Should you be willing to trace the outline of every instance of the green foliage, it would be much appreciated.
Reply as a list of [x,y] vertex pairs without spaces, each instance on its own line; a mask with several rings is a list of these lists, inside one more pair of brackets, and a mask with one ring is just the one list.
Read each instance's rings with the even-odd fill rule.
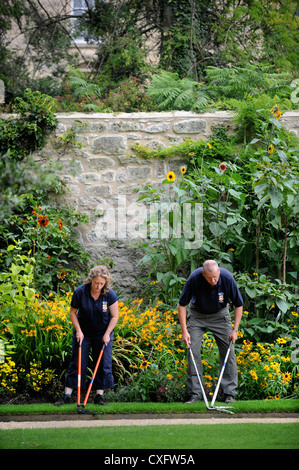
[[208,98],[204,91],[202,91],[202,84],[187,78],[180,79],[178,74],[164,71],[163,70],[158,74],[151,77],[151,84],[146,87],[149,96],[155,99],[160,109],[165,111],[170,110],[191,110],[196,111],[203,110],[206,106],[208,102]]
[[76,274],[74,270],[75,266],[82,267],[89,261],[89,257],[76,238],[75,227],[88,221],[86,216],[66,207],[61,207],[57,210],[45,205],[41,206],[32,200],[27,200],[28,205],[23,212],[9,217],[6,223],[1,226],[0,242],[2,257],[2,269],[6,269],[12,259],[5,251],[6,240],[19,239],[19,248],[24,253],[30,252],[35,261],[34,282],[36,290],[43,294],[59,289],[65,291],[72,289],[81,277],[80,273]]
[[[279,107],[272,104],[273,109],[260,109],[257,116],[253,113],[253,119],[258,121],[257,129],[251,122],[246,129],[252,138],[249,144],[241,145],[235,137],[227,137],[217,129],[209,144],[200,140],[196,142],[187,141],[172,148],[147,152],[145,148],[135,147],[135,151],[140,152],[143,157],[160,157],[181,156],[182,162],[186,162],[187,172],[176,181],[170,183],[165,180],[166,186],[154,187],[148,185],[139,191],[140,196],[139,201],[144,201],[148,204],[160,204],[163,217],[167,217],[169,232],[167,237],[154,237],[150,230],[158,227],[160,221],[147,218],[150,240],[143,243],[145,254],[141,261],[148,267],[148,280],[158,281],[160,299],[171,299],[176,302],[182,287],[182,282],[193,268],[198,265],[206,258],[214,258],[223,266],[236,273],[247,271],[251,274],[256,271],[266,276],[268,282],[278,279],[283,286],[288,283],[288,289],[282,288],[281,297],[277,299],[277,304],[270,294],[268,298],[278,311],[289,312],[297,299],[291,295],[290,300],[285,297],[292,287],[298,271],[298,256],[295,248],[298,244],[298,230],[296,222],[298,214],[298,139],[287,132],[281,124]],[[196,204],[202,204],[203,216],[202,245],[193,250],[187,249],[184,245],[188,238],[184,236],[184,222],[179,238],[176,233],[174,210],[189,203],[194,212]],[[256,291],[252,307],[258,316],[264,301],[259,303]],[[241,115],[237,115],[241,127],[245,125]],[[244,293],[247,298],[249,286]],[[195,236],[193,224],[191,232]],[[195,238],[189,238],[192,243]],[[260,315],[265,316],[265,311]]]
[[133,112],[148,112],[155,111],[156,105],[153,99],[145,93],[145,88],[139,78],[129,77],[128,79],[124,80],[115,88],[111,91],[103,98],[102,103],[103,108],[102,111],[117,112],[124,112],[128,113]]
[[[9,245],[7,248],[7,253],[11,259],[10,265],[7,271],[0,274],[0,294],[1,322],[6,322],[6,328],[9,328],[13,333],[15,330],[20,323],[20,317],[27,304],[33,297],[35,293],[34,287],[34,259],[24,255],[20,254],[20,250],[19,243],[15,245]],[[3,260],[3,253],[1,253],[1,267]]]
[[39,91],[33,92],[28,88],[24,93],[24,98],[16,98],[16,103],[13,108],[13,111],[18,114],[18,118],[10,117],[6,119],[0,119],[0,154],[5,154],[9,151],[10,158],[17,160],[21,160],[33,150],[42,148],[45,142],[46,135],[55,129],[58,123],[56,116],[55,117],[56,104],[55,100],[49,96],[41,94]]
[[71,66],[69,66],[69,84],[75,97],[80,100],[83,99],[84,101],[84,110],[89,111],[96,112],[101,110],[100,106],[94,101],[99,99],[101,96],[101,91],[99,86],[95,83],[90,82],[85,75],[81,70]]
[[271,68],[258,64],[247,64],[240,67],[236,66],[219,68],[220,67],[210,66],[205,69],[207,88],[208,93],[215,99],[232,98],[239,100],[246,99],[249,94],[255,95],[266,94],[273,98],[278,95],[281,99],[286,93],[290,94],[290,85],[292,77],[290,73],[283,73],[271,72]]

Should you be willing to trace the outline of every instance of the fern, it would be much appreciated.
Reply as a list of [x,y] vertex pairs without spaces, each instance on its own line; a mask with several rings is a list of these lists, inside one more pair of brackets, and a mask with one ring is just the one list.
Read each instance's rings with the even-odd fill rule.
[[160,109],[165,111],[176,110],[201,110],[208,102],[208,97],[201,89],[202,85],[195,81],[186,78],[180,79],[177,73],[174,73],[163,71],[151,78],[151,84],[146,86],[148,96],[156,100]]
[[290,78],[289,74],[277,73],[271,73],[264,67],[253,64],[249,64],[244,67],[220,68],[209,66],[206,70],[207,88],[208,90],[214,98],[228,98],[243,99],[250,94],[253,95],[257,95],[261,93],[268,93],[271,97],[287,84]]
[[101,93],[99,86],[94,83],[91,83],[87,81],[82,71],[71,66],[69,66],[69,80],[68,84],[73,88],[74,95],[79,98],[85,97],[90,98],[94,97],[100,99]]

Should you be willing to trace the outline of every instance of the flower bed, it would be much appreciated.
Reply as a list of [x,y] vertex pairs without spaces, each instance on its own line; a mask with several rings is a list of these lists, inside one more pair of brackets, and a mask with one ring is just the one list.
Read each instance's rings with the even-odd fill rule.
[[[177,312],[159,301],[153,305],[144,305],[142,298],[127,303],[119,302],[119,320],[115,329],[113,353],[113,367],[116,384],[115,391],[107,393],[108,399],[123,401],[154,401],[167,402],[184,400],[186,393],[187,352],[182,342]],[[62,390],[64,376],[68,363],[71,350],[71,335],[72,327],[68,316],[71,294],[56,296],[50,294],[47,300],[42,300],[35,296],[27,305],[26,309],[21,313],[12,310],[9,320],[3,319],[0,335],[6,338],[6,361],[0,365],[0,393],[3,398],[20,394],[51,399]],[[246,338],[246,328],[239,332],[239,341],[236,345],[236,354],[239,373],[239,397],[243,399],[265,399],[298,397],[298,366],[294,349],[295,325],[290,323],[285,335],[272,339],[268,342],[251,341]],[[202,351],[203,373],[207,395],[212,394],[218,378],[218,349],[212,335],[208,331],[204,336]],[[297,313],[293,312],[294,322],[297,318]]]

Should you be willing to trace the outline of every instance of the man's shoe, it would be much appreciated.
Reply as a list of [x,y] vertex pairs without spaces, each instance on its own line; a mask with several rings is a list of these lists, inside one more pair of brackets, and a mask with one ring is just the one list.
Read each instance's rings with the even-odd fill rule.
[[106,401],[105,403],[103,396],[104,395],[96,394],[94,401],[95,404],[100,405],[106,405]]
[[202,401],[202,398],[198,396],[194,396],[192,397],[187,401],[183,403],[185,404],[192,404],[197,402]]
[[226,395],[225,398],[225,403],[231,403],[235,401],[235,398],[234,397],[230,395]]
[[70,404],[71,402],[71,396],[66,394],[64,394],[59,401],[55,402],[55,405],[58,406],[64,405],[66,404]]

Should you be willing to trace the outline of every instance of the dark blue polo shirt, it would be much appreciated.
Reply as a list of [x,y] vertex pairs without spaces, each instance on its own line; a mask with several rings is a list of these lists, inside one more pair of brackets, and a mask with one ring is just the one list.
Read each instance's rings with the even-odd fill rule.
[[236,307],[243,306],[243,300],[236,283],[232,275],[228,270],[221,268],[218,283],[213,287],[207,282],[202,273],[202,267],[196,269],[188,278],[185,284],[178,303],[182,306],[187,306],[191,301],[191,306],[193,307],[201,313],[206,314],[216,313],[223,308],[230,302]]
[[77,315],[81,329],[84,335],[88,337],[91,337],[104,334],[111,318],[109,310],[109,306],[115,303],[118,299],[116,294],[111,288],[106,294],[101,294],[97,300],[94,299],[91,294],[91,282],[80,286],[74,291],[71,302],[71,307],[79,310]]

